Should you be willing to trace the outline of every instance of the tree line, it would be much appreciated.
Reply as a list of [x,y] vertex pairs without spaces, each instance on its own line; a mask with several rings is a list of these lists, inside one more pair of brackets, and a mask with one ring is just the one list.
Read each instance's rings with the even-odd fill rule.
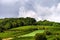
[[48,20],[41,21],[41,20],[37,22],[34,18],[29,18],[31,17],[21,18],[23,17],[19,18],[8,18],[0,19],[0,32],[2,32],[9,29],[18,27],[31,25],[38,25],[49,26],[53,26],[57,27],[58,26],[59,28],[60,24],[60,23],[47,21]]

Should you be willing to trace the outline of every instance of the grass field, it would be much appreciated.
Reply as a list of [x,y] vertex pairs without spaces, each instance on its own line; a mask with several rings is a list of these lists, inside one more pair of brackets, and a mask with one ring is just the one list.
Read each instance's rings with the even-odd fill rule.
[[10,29],[7,31],[0,33],[0,37],[3,38],[14,38],[11,40],[34,40],[34,37],[36,33],[43,33],[44,31],[48,31],[47,30],[52,32],[53,34],[54,35],[47,36],[48,40],[53,40],[53,37],[54,39],[56,35],[54,34],[59,33],[58,37],[59,36],[60,38],[60,27],[47,26],[21,26],[23,27],[19,27]]
[[22,37],[26,37],[35,36],[36,33],[43,33],[45,31],[43,30],[37,30],[28,34],[22,35]]
[[15,40],[34,40],[34,37],[36,33],[43,33],[45,31],[43,30],[38,30],[34,31],[30,33],[23,35],[16,37],[18,38],[12,39]]

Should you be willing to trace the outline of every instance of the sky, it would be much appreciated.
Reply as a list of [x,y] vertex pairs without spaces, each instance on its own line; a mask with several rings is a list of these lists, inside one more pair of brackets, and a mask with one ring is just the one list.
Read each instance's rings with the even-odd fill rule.
[[41,20],[47,20],[51,21],[60,22],[60,0],[0,0],[0,18],[6,18],[15,17],[13,18],[20,17],[30,17],[34,18],[38,21]]

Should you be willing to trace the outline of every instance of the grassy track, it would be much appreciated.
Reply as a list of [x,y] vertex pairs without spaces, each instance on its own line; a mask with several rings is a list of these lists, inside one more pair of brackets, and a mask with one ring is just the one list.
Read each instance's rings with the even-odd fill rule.
[[34,40],[34,37],[36,33],[43,33],[45,31],[43,30],[38,30],[31,32],[31,33],[19,36],[13,39],[14,40]]
[[26,37],[35,36],[36,33],[43,33],[45,31],[43,30],[37,30],[28,34],[22,35],[22,37]]

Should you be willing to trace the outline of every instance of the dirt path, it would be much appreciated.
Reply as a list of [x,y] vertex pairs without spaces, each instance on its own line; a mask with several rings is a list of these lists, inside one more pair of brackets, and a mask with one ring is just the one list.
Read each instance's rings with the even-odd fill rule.
[[4,40],[10,40],[14,38],[4,38],[6,39],[1,39]]

